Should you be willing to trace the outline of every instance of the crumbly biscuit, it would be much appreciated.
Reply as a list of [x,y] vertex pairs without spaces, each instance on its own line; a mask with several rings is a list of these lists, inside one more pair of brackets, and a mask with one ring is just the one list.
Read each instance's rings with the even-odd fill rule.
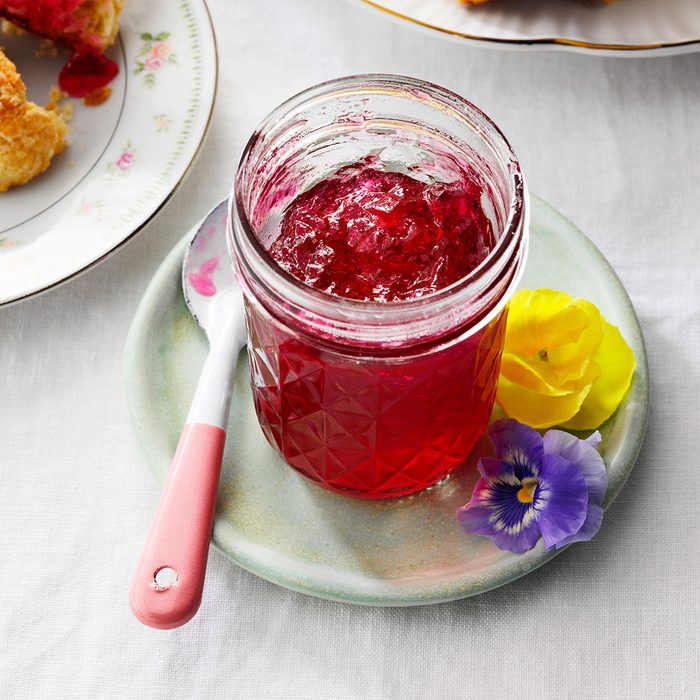
[[118,19],[123,6],[123,0],[0,0],[0,17],[4,17],[26,30],[65,45],[80,53],[99,54],[114,43],[118,30]]
[[0,192],[4,192],[10,187],[24,184],[46,169],[54,156],[64,150],[67,128],[62,118],[54,111],[45,109],[26,99],[26,88],[13,63],[0,50]]

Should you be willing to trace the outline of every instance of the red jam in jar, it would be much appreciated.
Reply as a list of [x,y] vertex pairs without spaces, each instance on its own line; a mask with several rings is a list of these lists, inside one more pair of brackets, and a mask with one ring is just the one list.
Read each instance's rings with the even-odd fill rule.
[[[321,109],[318,120],[341,125],[335,139],[326,133],[320,141],[337,159],[335,168],[322,173],[300,165],[293,148],[255,148],[255,136],[239,169],[230,234],[235,265],[244,290],[249,338],[248,346],[255,408],[264,434],[288,464],[326,489],[367,498],[383,498],[409,494],[434,484],[461,465],[487,426],[494,403],[504,336],[508,297],[523,265],[525,236],[522,179],[505,165],[503,182],[488,182],[495,168],[465,145],[463,153],[445,153],[444,145],[386,128],[386,118],[380,114],[383,131],[373,135],[371,105],[360,101],[369,118],[348,121]],[[425,90],[438,90],[438,97],[469,105],[450,93],[410,79],[366,76],[337,82],[341,93],[349,87],[353,107],[357,101],[357,81],[367,82],[393,96],[421,85],[418,101],[423,102]],[[320,106],[317,94],[306,118],[291,121],[300,134],[286,134],[283,142],[300,148]],[[366,139],[365,152],[353,161],[336,156],[362,142]],[[272,137],[284,120],[270,119]],[[319,170],[329,164],[325,157],[318,162]],[[335,91],[333,84],[314,89]]]
[[450,285],[468,274],[484,260],[495,243],[491,224],[481,207],[482,188],[476,180],[466,176],[460,182],[444,183],[438,182],[426,183],[401,173],[378,170],[367,163],[358,163],[341,169],[296,197],[284,213],[279,234],[268,251],[279,265],[306,284],[334,295],[361,300],[390,302],[419,297]]

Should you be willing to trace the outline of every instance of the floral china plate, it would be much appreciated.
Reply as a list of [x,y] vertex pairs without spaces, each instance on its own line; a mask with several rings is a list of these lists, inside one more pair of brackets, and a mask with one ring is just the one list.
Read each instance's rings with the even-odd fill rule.
[[[408,497],[378,501],[362,500],[326,492],[284,464],[266,441],[255,417],[246,361],[243,353],[239,359],[212,543],[235,563],[274,583],[314,596],[355,603],[402,606],[441,602],[474,595],[512,581],[552,559],[558,552],[546,550],[541,539],[531,551],[518,555],[497,549],[489,538],[463,534],[454,511],[469,500],[477,477],[475,465],[480,456],[492,453],[485,437],[464,466],[436,486]],[[125,365],[128,398],[134,427],[149,465],[162,482],[170,464],[207,349],[205,337],[188,312],[181,290],[181,264],[192,231],[181,241],[161,265],[143,297],[127,339]],[[530,253],[522,287],[549,287],[592,300],[611,323],[617,325],[636,355],[637,367],[630,389],[616,413],[601,428],[601,451],[608,473],[608,488],[603,507],[609,506],[619,493],[635,463],[644,436],[649,402],[647,361],[641,331],[631,303],[618,277],[595,246],[567,220],[539,199],[533,197]]]
[[596,54],[629,56],[678,54],[700,50],[700,3],[696,0],[617,0],[612,4],[606,4],[601,0],[496,0],[484,4],[467,6],[458,0],[357,0],[400,21],[462,41],[497,48],[563,49]]
[[[97,262],[140,230],[159,210],[183,180],[201,148],[212,112],[217,82],[217,60],[214,33],[204,0],[156,0],[146,3],[127,2],[120,20],[120,34],[107,55],[119,64],[119,74],[111,84],[112,94],[106,102],[93,108],[71,99],[75,111],[69,125],[69,147],[53,161],[48,170],[27,184],[0,194],[0,305],[20,300],[59,284]],[[5,52],[16,64],[27,86],[29,99],[44,105],[67,57],[63,51],[47,50],[46,43],[34,36],[7,34],[0,37]]]

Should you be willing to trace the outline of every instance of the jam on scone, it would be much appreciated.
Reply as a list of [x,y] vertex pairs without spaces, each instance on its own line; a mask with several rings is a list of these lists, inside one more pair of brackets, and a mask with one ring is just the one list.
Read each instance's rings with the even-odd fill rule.
[[81,54],[100,54],[114,43],[118,30],[118,18],[123,6],[123,0],[0,0],[0,17],[4,17],[13,23],[32,33],[48,38]]
[[[118,30],[118,18],[123,6],[123,0],[0,0],[0,19],[4,18],[10,22],[9,27],[17,27],[51,40],[71,50],[73,54],[58,77],[61,88],[72,97],[82,98],[86,105],[99,104],[110,91],[105,85],[114,78],[118,71],[117,64],[101,54],[115,41]],[[0,50],[0,192],[27,182],[47,168],[53,157],[65,148],[67,127],[62,117],[52,109],[45,109],[26,99],[26,87],[14,65]]]

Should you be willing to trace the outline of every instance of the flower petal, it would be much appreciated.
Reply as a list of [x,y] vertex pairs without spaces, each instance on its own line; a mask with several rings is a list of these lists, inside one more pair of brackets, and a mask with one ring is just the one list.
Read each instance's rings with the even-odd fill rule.
[[602,341],[603,333],[603,318],[597,307],[589,301],[582,299],[576,299],[571,302],[587,320],[586,326],[575,343],[571,343],[552,346],[548,349],[548,363],[556,374],[558,382],[563,383],[581,378],[588,368],[588,363],[600,346]]
[[577,466],[557,455],[545,453],[539,486],[535,496],[535,507],[538,512],[537,519],[545,544],[548,548],[556,545],[565,538],[575,534],[580,530],[586,518],[588,507],[588,490],[585,478]]
[[616,328],[607,322],[593,303],[584,299],[575,299],[566,293],[547,289],[517,291],[511,300],[497,396],[498,403],[508,415],[537,428],[559,425],[580,430],[596,428],[613,414],[629,388],[635,367],[634,354]]
[[524,289],[516,292],[511,299],[509,307],[508,329],[506,339],[506,351],[525,356],[536,355],[541,349],[557,345],[575,343],[587,325],[588,319],[573,303],[572,297],[564,292],[544,288],[535,290]]
[[491,492],[490,486],[490,482],[488,478],[479,478],[474,487],[471,498],[467,505],[468,506],[479,505],[488,500]]
[[456,516],[459,523],[465,533],[487,536],[491,537],[495,545],[499,548],[519,554],[531,549],[541,536],[535,519],[531,521],[527,526],[521,527],[508,531],[504,529],[498,530],[493,527],[493,517],[494,513],[491,508],[481,505],[465,506],[456,510]]
[[593,447],[597,450],[602,440],[600,432],[596,430],[592,433],[583,441],[585,442]]
[[491,536],[494,543],[498,548],[520,554],[533,548],[540,537],[540,530],[535,520],[529,525],[516,534],[509,534],[505,532],[497,532]]
[[492,514],[491,508],[481,505],[466,505],[456,509],[456,516],[459,523],[465,533],[489,536],[493,536],[496,532],[490,522],[490,518]]
[[519,483],[514,473],[513,465],[506,461],[490,457],[484,457],[479,460],[477,467],[479,473],[485,480],[500,481],[515,484]]
[[514,420],[502,419],[493,423],[489,431],[489,436],[495,448],[498,459],[512,465],[515,476],[520,480],[527,477],[537,476],[541,468],[544,451],[542,438],[536,430]]
[[536,368],[517,355],[503,352],[500,370],[502,376],[509,381],[528,390],[548,396],[563,396],[572,393],[571,388],[556,385],[557,380],[555,376],[549,377],[543,376],[548,369],[545,362],[537,363],[541,366]]
[[596,306],[584,299],[574,299],[568,294],[548,289],[520,290],[511,300],[501,372],[509,381],[536,392],[555,396],[571,392],[567,383],[580,381],[587,369],[591,358],[600,345],[602,338],[602,317]]
[[603,328],[603,340],[593,360],[601,369],[601,374],[593,383],[590,391],[584,400],[578,413],[564,424],[565,427],[577,430],[593,429],[598,427],[614,413],[629,389],[636,365],[634,353],[621,334],[618,328],[605,321]]
[[[570,434],[559,430],[549,430],[543,438],[545,453],[557,455],[577,466],[585,478],[588,490],[589,503],[600,505],[602,502],[607,489],[608,479],[607,473],[603,459],[593,445],[587,441],[581,440]],[[600,434],[596,432],[591,437],[597,446],[600,441]]]
[[530,391],[510,382],[504,377],[500,375],[498,386],[496,400],[507,415],[521,422],[536,428],[548,428],[552,426],[562,424],[571,419],[579,410],[591,387],[590,383],[577,386],[576,391],[562,397],[549,397]]
[[573,535],[564,538],[554,545],[557,549],[576,542],[587,541],[591,539],[599,530],[602,523],[603,515],[603,508],[598,505],[589,505],[587,517],[579,531]]

